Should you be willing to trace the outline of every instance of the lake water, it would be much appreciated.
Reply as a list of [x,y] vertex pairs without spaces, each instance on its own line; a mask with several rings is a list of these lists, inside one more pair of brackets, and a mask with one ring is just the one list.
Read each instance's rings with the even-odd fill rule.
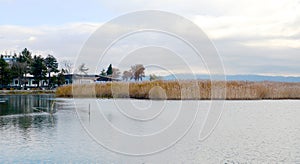
[[[207,101],[158,101],[121,99],[117,100],[109,99],[69,99],[55,98],[51,95],[38,95],[16,96],[0,96],[0,163],[38,163],[42,162],[61,163],[184,163],[300,163],[300,100],[288,100],[236,101],[225,101],[224,110],[217,126],[209,137],[205,140],[198,140],[199,132],[203,124],[211,102]],[[129,139],[118,136],[114,130],[103,127],[107,120],[114,128],[132,136],[147,137],[147,135],[155,135],[168,128],[174,118],[180,118],[177,113],[183,110],[193,113],[195,104],[200,104],[196,119],[186,134],[166,149],[147,155],[142,154],[144,150],[153,150],[168,142],[163,137],[174,139],[177,133],[169,133],[173,136],[162,136],[161,140],[157,139],[144,143],[135,143]],[[138,150],[141,155],[126,155]],[[176,129],[187,128],[178,124]],[[101,109],[103,118],[98,114]],[[185,132],[178,130],[179,134]],[[139,110],[131,110],[135,107]],[[131,143],[132,147],[128,148]]]

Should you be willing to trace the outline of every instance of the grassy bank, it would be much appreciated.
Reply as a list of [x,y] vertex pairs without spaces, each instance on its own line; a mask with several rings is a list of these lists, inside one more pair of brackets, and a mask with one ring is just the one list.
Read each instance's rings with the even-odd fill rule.
[[53,94],[56,92],[53,90],[0,90],[0,95],[21,95],[36,94]]
[[127,98],[150,99],[172,99],[176,100],[183,99],[216,99],[239,100],[271,99],[300,99],[300,83],[263,82],[230,81],[229,82],[215,81],[214,82],[208,81],[202,81],[163,81],[141,82],[133,82],[129,83],[125,82],[111,82],[99,84],[73,85],[59,87],[56,91],[56,95],[59,97],[93,97],[95,96],[99,98]]

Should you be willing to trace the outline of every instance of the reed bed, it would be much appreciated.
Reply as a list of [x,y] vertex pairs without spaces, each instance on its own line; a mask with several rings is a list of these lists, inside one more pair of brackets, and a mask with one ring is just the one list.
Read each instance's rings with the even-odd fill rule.
[[148,99],[160,99],[179,100],[184,99],[203,100],[216,99],[239,100],[273,99],[300,99],[300,83],[265,82],[234,81],[230,81],[226,82],[222,81],[197,80],[187,81],[186,80],[180,81],[167,81],[157,80],[159,81],[135,82],[111,82],[96,84],[77,84],[59,87],[56,92],[57,97],[86,97],[109,98],[125,98]]

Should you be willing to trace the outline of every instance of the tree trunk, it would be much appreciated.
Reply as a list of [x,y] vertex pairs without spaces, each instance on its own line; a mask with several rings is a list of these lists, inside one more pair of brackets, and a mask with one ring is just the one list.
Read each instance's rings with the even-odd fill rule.
[[48,77],[48,89],[50,89],[50,72],[49,70]]
[[21,87],[21,77],[19,75],[18,80],[18,86]]
[[38,89],[39,87],[39,82],[41,82],[36,80],[37,86]]
[[26,76],[27,72],[25,72],[25,84],[24,89],[26,89],[26,87],[27,75]]

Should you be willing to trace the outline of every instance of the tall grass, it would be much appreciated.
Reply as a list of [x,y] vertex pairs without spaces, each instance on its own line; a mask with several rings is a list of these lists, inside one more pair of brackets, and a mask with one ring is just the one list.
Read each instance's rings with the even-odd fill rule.
[[71,85],[59,87],[56,92],[57,97],[89,97],[112,98],[126,98],[149,99],[172,99],[176,100],[183,99],[217,99],[240,100],[269,99],[300,99],[300,83],[263,82],[233,81],[226,82],[222,81],[206,81],[202,80],[184,81],[167,81],[157,80],[159,81],[135,82],[110,82],[98,84]]

